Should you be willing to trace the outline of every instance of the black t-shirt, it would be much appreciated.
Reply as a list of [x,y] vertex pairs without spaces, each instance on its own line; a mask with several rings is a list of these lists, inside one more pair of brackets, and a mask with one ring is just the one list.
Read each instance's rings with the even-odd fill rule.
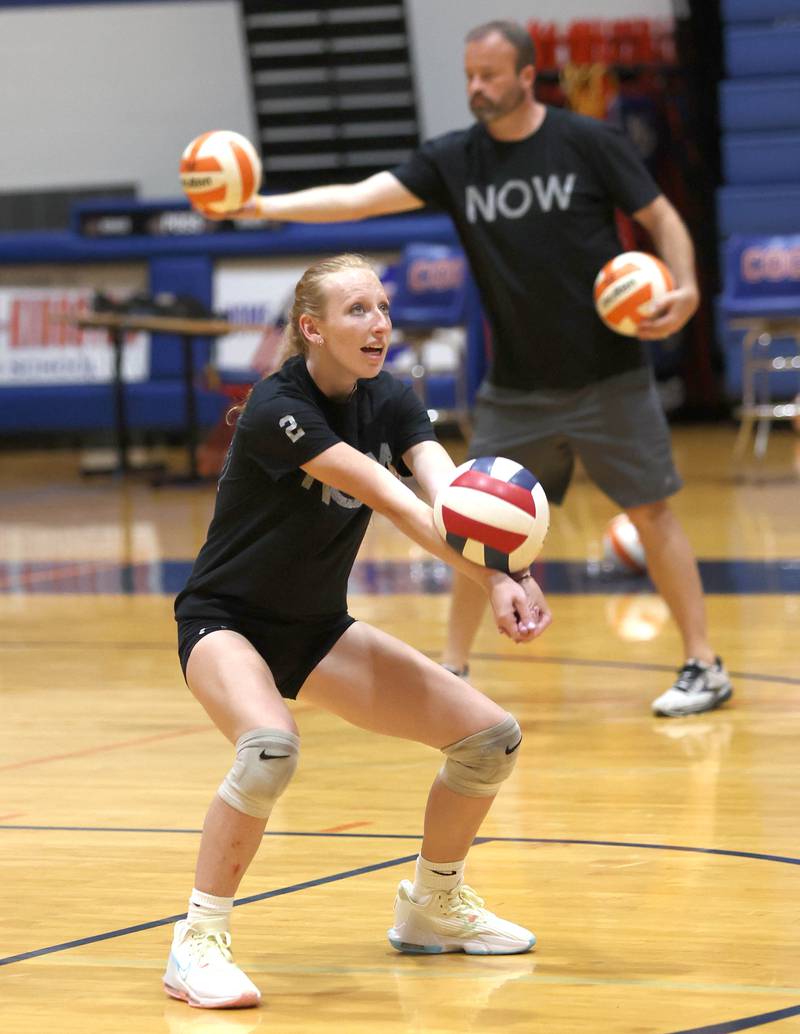
[[406,162],[391,171],[419,199],[444,209],[451,215],[471,264],[493,333],[494,357],[489,380],[498,386],[523,390],[576,388],[645,364],[642,344],[608,330],[593,310],[593,282],[603,264],[622,250],[615,223],[615,207],[630,214],[652,202],[661,192],[620,130],[601,121],[549,106],[538,131],[518,142],[496,142],[481,124],[429,140]]
[[211,617],[218,613],[264,614],[282,620],[322,617],[346,611],[347,580],[371,515],[371,509],[354,498],[313,479],[299,467],[340,441],[407,475],[402,453],[418,442],[436,439],[428,414],[412,390],[384,371],[372,379],[359,380],[354,394],[344,403],[327,398],[314,383],[301,357],[293,357],[274,375],[256,384],[238,423],[219,483],[213,520],[185,589],[176,599],[177,617]]

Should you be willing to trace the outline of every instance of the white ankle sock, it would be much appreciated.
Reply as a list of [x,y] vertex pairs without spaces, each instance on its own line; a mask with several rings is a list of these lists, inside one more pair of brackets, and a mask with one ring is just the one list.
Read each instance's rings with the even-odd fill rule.
[[417,900],[427,897],[433,892],[442,891],[451,891],[462,883],[465,864],[465,859],[451,862],[432,862],[426,859],[420,854],[417,860],[412,896]]
[[234,899],[233,897],[220,897],[201,892],[194,888],[190,896],[187,918],[188,923],[197,928],[224,931],[229,929],[229,921]]

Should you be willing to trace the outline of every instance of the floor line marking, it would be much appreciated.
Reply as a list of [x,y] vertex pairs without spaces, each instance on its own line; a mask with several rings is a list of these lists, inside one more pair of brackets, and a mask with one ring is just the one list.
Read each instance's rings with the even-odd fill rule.
[[[98,934],[63,942],[0,959],[0,966],[16,963],[45,955],[120,937],[171,924],[185,918],[186,912]],[[237,907],[301,891],[414,861],[418,857],[416,853],[315,879],[234,900],[234,907]]]
[[332,834],[347,831],[355,828],[372,825],[372,821],[358,821],[343,824],[327,828],[319,831],[322,834]]
[[[499,654],[475,652],[470,659],[531,664],[559,664],[583,667],[592,667],[644,671],[651,671],[672,673],[676,671],[675,665],[595,659],[573,658],[557,656],[528,655],[510,656]],[[779,683],[779,684],[800,685],[800,678],[786,675],[774,675],[730,670],[729,675],[736,678]],[[439,655],[426,652],[427,656],[435,658]]]
[[[101,934],[49,946],[0,959],[0,966],[7,965],[54,953],[167,925],[186,917],[186,912],[172,916]],[[261,901],[396,866],[413,861],[417,856],[412,854],[332,875],[245,897],[234,901],[234,908]],[[735,1034],[739,1031],[765,1025],[800,1014],[800,1005],[734,1020],[673,1032],[673,1034]],[[498,840],[521,840],[527,843],[535,838],[511,838],[488,837],[476,839],[475,843],[486,843]],[[680,848],[666,848],[668,849],[705,851],[714,849]],[[750,854],[745,852],[725,852],[713,850],[714,853]],[[608,841],[603,843],[618,846],[618,842]],[[625,845],[633,846],[652,847],[656,845]],[[591,841],[577,841],[577,843],[595,843]],[[792,860],[795,864],[800,864],[800,859]]]
[[728,857],[739,857],[754,860],[772,861],[784,864],[800,865],[800,857],[785,856],[731,849],[698,847],[692,846],[604,840],[585,839],[509,837],[499,835],[491,837],[492,841],[519,843],[543,843],[594,846],[624,847],[640,849],[661,850],[689,853],[700,853]]
[[[507,663],[544,664],[562,664],[566,666],[588,667],[673,673],[677,670],[674,664],[662,664],[641,662],[555,656],[507,655],[485,652],[471,653],[471,659]],[[119,642],[82,640],[60,641],[55,640],[41,641],[4,641],[0,640],[0,649],[38,649],[46,645],[50,649],[85,649],[97,646],[116,649],[133,649],[174,650],[174,644],[163,642]],[[800,677],[731,670],[729,673],[733,678],[773,683],[781,685],[800,685]],[[419,650],[425,655],[437,661],[441,655],[439,651]]]
[[[473,846],[486,843],[507,843],[615,847],[625,848],[707,854],[716,856],[768,861],[784,864],[800,866],[800,857],[787,856],[735,849],[700,847],[696,846],[581,838],[549,838],[505,836],[493,834],[474,838]],[[0,831],[91,832],[178,834],[201,834],[201,829],[122,827],[67,826],[21,824],[0,824]],[[275,831],[265,830],[263,837],[293,837],[297,838],[336,837],[355,839],[389,839],[422,840],[422,834],[365,833],[313,831]]]
[[194,734],[198,732],[208,732],[214,728],[210,724],[200,726],[192,726],[173,731],[135,739],[107,744],[61,754],[26,759],[21,761],[0,765],[0,771],[12,770],[39,764],[85,756],[141,745]]
[[800,1004],[783,1009],[730,1021],[712,1024],[674,1032],[672,1034],[731,1034],[748,1029],[773,1023],[793,1016],[800,1015]]
[[[88,560],[80,561],[64,562],[64,565],[34,570],[25,570],[21,571],[20,583],[25,586],[50,582],[55,583],[67,581],[84,576],[93,576],[122,571],[119,562],[111,561],[101,562]],[[16,587],[11,577],[0,575],[0,594]]]
[[[0,561],[0,591],[27,595],[42,591],[39,587],[44,580],[44,593],[60,592],[59,585],[71,578],[76,567],[91,581],[109,572],[120,582],[118,592],[125,595],[137,594],[173,596],[185,583],[191,569],[192,559],[163,558],[124,560],[118,559],[60,559]],[[697,560],[708,595],[788,595],[800,592],[800,567],[794,558],[701,558]],[[413,562],[409,559],[379,560],[358,559],[349,578],[350,595],[366,596],[373,595],[444,594],[450,589],[446,565],[434,559],[423,561],[420,580],[412,576]],[[635,578],[607,576],[584,559],[563,558],[537,562],[532,572],[550,596],[586,595],[607,596],[636,592],[655,595],[655,587],[647,575]],[[67,584],[67,592],[94,594],[106,592],[103,586],[83,585],[74,589]],[[137,587],[134,583],[140,577],[148,587]]]

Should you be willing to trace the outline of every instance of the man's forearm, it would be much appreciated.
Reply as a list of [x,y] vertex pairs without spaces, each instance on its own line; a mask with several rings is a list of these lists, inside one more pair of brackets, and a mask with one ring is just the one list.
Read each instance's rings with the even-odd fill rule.
[[402,184],[391,172],[383,171],[356,183],[327,185],[281,195],[257,197],[253,202],[259,217],[266,219],[305,222],[330,222],[362,219],[375,216],[408,211],[423,207],[423,202],[408,190]]
[[350,185],[341,185],[337,184],[310,188],[292,193],[270,196],[260,195],[255,200],[259,216],[265,219],[280,221],[310,222],[315,223],[344,221],[362,218],[370,213],[363,211],[364,207]]
[[662,195],[646,208],[636,213],[636,219],[649,232],[656,250],[671,270],[677,287],[688,288],[697,291],[694,247],[690,236],[680,216],[668,200]]
[[694,247],[687,230],[677,213],[670,212],[657,222],[652,233],[657,250],[673,274],[677,287],[697,287]]

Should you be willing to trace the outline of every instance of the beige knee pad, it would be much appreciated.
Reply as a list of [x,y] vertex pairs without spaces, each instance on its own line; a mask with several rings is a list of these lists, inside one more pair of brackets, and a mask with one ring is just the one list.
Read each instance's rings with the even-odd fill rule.
[[296,768],[299,754],[299,738],[293,733],[276,729],[262,728],[249,731],[241,736],[236,742],[236,758],[232,767],[225,777],[217,792],[222,799],[234,809],[250,816],[264,818],[268,817],[276,800],[286,788]]
[[508,714],[500,723],[443,748],[446,760],[440,771],[440,775],[445,784],[454,792],[473,797],[494,796],[498,791],[502,783],[511,773],[514,767],[522,737],[520,726],[512,715]]

